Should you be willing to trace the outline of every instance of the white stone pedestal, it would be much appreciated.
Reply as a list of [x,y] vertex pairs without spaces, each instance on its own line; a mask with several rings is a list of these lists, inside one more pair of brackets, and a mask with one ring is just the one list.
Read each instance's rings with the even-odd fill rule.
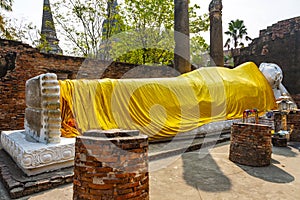
[[30,176],[67,167],[73,166],[74,162],[75,148],[75,138],[61,138],[60,143],[49,143],[47,144],[38,142],[33,139],[29,136],[25,134],[25,130],[18,130],[16,131],[2,131],[1,136],[1,143],[3,148],[26,174]]

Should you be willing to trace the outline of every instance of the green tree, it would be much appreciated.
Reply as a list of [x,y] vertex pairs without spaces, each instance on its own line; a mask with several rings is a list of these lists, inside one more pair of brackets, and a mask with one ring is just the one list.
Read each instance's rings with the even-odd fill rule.
[[[124,0],[123,3],[117,6],[108,6],[114,4],[115,0],[108,0],[104,1],[94,0],[59,0],[53,6],[54,16],[58,25],[56,30],[62,30],[61,32],[68,40],[73,48],[68,54],[98,57],[113,60],[138,64],[150,64],[154,63],[163,64],[171,64],[173,60],[174,42],[173,23],[174,25],[174,4],[172,0]],[[192,19],[191,24],[191,33],[201,30],[207,30],[208,25],[207,16],[199,16],[196,11],[200,7],[192,6],[189,12]]]
[[[123,18],[126,25],[125,29],[127,34],[118,35],[116,41],[120,41],[115,43],[112,49],[112,56],[113,58],[123,62],[129,62],[137,64],[172,64],[174,57],[174,49],[175,45],[174,38],[174,4],[172,0],[126,0],[122,6],[122,12],[120,14]],[[207,45],[205,42],[203,44],[204,39],[200,36],[199,32],[208,30],[209,25],[208,16],[207,14],[201,16],[197,10],[201,8],[197,5],[189,6],[190,28],[190,33],[199,39],[192,39],[193,47]],[[193,57],[197,54],[194,52],[191,56]],[[201,37],[202,39],[199,43]]]
[[207,66],[209,58],[209,52],[208,54],[209,49],[209,45],[206,42],[204,38],[199,35],[196,35],[191,38],[191,47],[190,45],[191,51],[191,64],[198,68],[200,67]]
[[193,4],[195,5],[189,7],[190,27],[191,38],[190,41],[190,53],[191,51],[190,57],[192,65],[199,67],[207,66],[208,56],[209,58],[208,50],[209,52],[209,46],[201,35],[201,33],[205,32],[209,30],[209,15],[207,14],[199,15],[200,6],[196,4]]
[[[8,18],[3,15],[0,14],[0,37],[7,39],[16,40],[17,40],[28,43],[36,47],[40,44],[39,37],[40,39],[40,33],[35,25],[32,24],[32,22],[29,22],[23,19],[17,19],[12,17]],[[3,10],[11,12],[12,8],[13,0],[0,0],[0,10],[3,9]]]
[[34,26],[32,22],[29,22],[25,20],[24,19],[20,20],[13,18],[12,18],[7,21],[7,29],[11,34],[11,39],[21,41],[25,43],[27,43],[36,47],[39,45],[40,41],[40,32],[35,25]]
[[121,6],[122,8],[120,13],[126,25],[122,34],[116,35],[114,41],[119,41],[114,43],[111,51],[113,59],[124,62],[128,62],[136,64],[150,64],[154,63],[161,64],[169,64],[173,56],[174,43],[172,38],[173,34],[169,31],[173,25],[173,5],[171,1],[161,0],[125,0]]
[[[9,30],[6,27],[6,23],[7,23],[4,15],[0,13],[0,37],[3,37],[8,39],[12,39],[12,37]],[[3,9],[1,10],[8,11],[12,11],[12,6],[13,0],[0,0],[0,10]]]
[[[117,14],[108,16],[107,13],[107,5],[113,1],[111,0],[100,1],[98,0],[60,0],[53,4],[54,16],[58,25],[57,31],[61,30],[60,31],[63,36],[65,36],[69,43],[73,48],[65,52],[73,55],[88,56],[96,57],[100,51],[104,35],[103,34],[103,23],[105,19],[110,18],[107,22],[113,22],[112,18],[118,18]],[[106,30],[106,33],[113,34],[114,30]],[[106,25],[106,29],[114,26]]]
[[247,40],[245,41],[251,40],[251,38],[247,36],[247,29],[244,24],[244,21],[242,20],[236,19],[238,20],[231,20],[229,24],[228,31],[225,32],[225,34],[229,36],[224,46],[225,48],[226,46],[229,50],[231,48],[230,44],[233,43],[233,48],[235,49],[240,46],[240,47],[244,47],[243,39]]

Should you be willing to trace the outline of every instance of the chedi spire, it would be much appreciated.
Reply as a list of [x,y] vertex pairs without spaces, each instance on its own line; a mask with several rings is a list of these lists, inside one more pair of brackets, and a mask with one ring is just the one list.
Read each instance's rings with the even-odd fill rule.
[[43,44],[41,50],[41,52],[46,53],[58,54],[62,54],[62,50],[59,46],[58,44],[59,42],[56,32],[52,15],[50,4],[49,0],[44,0],[43,7],[42,27],[41,28],[41,43]]

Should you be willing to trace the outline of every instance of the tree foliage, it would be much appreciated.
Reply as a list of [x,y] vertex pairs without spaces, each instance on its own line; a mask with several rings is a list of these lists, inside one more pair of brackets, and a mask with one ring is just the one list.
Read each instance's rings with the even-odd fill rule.
[[12,11],[12,6],[13,0],[1,0],[0,3],[0,8],[5,10],[8,11]]
[[[115,0],[57,0],[51,5],[61,46],[68,47],[63,52],[69,55],[82,56],[88,56],[133,63],[138,64],[171,64],[174,58],[173,54],[175,45],[174,40],[174,4],[173,0],[125,0],[117,6],[113,6]],[[208,30],[209,22],[207,14],[201,15],[197,14],[200,8],[197,4],[189,7],[190,23],[192,62],[198,62],[201,52],[207,49],[207,45],[199,33]],[[30,23],[19,22],[19,25],[12,19],[8,22],[12,38],[24,41],[28,41],[35,46],[39,47],[47,45],[40,32]],[[5,0],[1,2],[12,2],[12,0]]]
[[192,36],[190,40],[190,49],[191,55],[190,54],[191,62],[194,66],[198,67],[207,65],[209,46],[201,35],[201,33],[205,32],[209,30],[209,17],[207,13],[200,15],[198,13],[200,9],[200,5],[195,4],[189,8],[190,26],[190,32]]
[[244,24],[244,21],[242,20],[236,19],[238,20],[231,20],[228,25],[228,31],[225,32],[225,34],[229,36],[229,37],[226,42],[224,47],[226,47],[229,49],[231,48],[230,44],[233,43],[233,46],[235,50],[238,46],[243,47],[244,47],[243,39],[247,40],[245,41],[251,40],[251,38],[247,36],[247,29]]
[[190,45],[191,51],[191,63],[196,67],[201,67],[206,66],[208,65],[209,55],[208,50],[209,52],[209,46],[206,42],[204,38],[199,35],[196,35],[191,38],[191,47]]
[[174,7],[171,0],[125,0],[121,7],[122,8],[120,13],[126,25],[124,28],[124,32],[115,36],[112,40],[116,41],[112,47],[111,53],[114,60],[139,64],[148,64],[152,63],[161,64],[168,64],[173,58],[173,54],[172,52],[174,47],[173,34],[170,30],[173,25],[173,16],[174,18],[173,9]]
[[[6,27],[7,21],[7,20],[4,15],[0,13],[0,37],[2,37],[8,39],[12,39],[12,36],[9,29]],[[12,6],[13,0],[0,0],[0,12],[1,10],[8,11],[12,11]]]
[[[64,36],[74,45],[71,54],[96,57],[113,60],[138,64],[156,63],[159,64],[169,64],[173,61],[174,41],[173,25],[174,23],[174,5],[173,0],[125,0],[118,7],[108,6],[114,4],[114,0],[99,1],[97,0],[59,0],[54,4],[55,18]],[[208,30],[208,15],[199,16],[196,11],[200,7],[196,5],[191,7],[189,11],[191,19],[191,33],[195,33]],[[195,36],[200,37],[200,35]],[[203,43],[198,44],[203,45]]]
[[[75,54],[81,54],[85,56],[94,53],[94,48],[96,52],[99,45],[98,43],[101,31],[102,21],[98,20],[103,15],[103,7],[100,2],[93,1],[89,1],[85,4],[79,0],[60,0],[53,5],[55,12],[53,12],[55,19],[59,26],[58,31],[63,35],[72,43],[70,44],[76,45],[72,49],[68,49],[68,53]],[[98,14],[98,16],[94,15]]]
[[39,44],[40,32],[35,25],[31,22],[29,22],[24,19],[19,20],[12,18],[8,20],[8,26],[7,26],[10,31],[12,38],[12,39],[22,41],[30,44],[36,47]]
[[[13,40],[18,40],[24,42],[29,43],[36,47],[41,44],[40,43],[40,32],[35,25],[34,26],[32,22],[29,22],[22,18],[23,19],[18,19],[11,17],[5,17],[4,15],[0,15],[0,37],[3,38]],[[11,12],[12,8],[13,0],[0,0],[0,9]]]
[[107,5],[113,1],[111,0],[106,0],[102,1],[96,0],[59,0],[53,4],[54,16],[58,25],[59,25],[58,30],[61,30],[61,34],[65,36],[70,43],[73,48],[69,50],[69,54],[77,55],[90,56],[96,57],[100,51],[102,43],[103,37],[107,37],[113,33],[112,26],[106,23],[105,28],[110,30],[106,31],[107,35],[103,36],[103,28],[104,20],[107,19],[110,23],[114,20],[111,18],[118,18],[117,14],[109,16],[107,12]]
[[[172,64],[174,57],[174,49],[175,45],[174,38],[174,4],[172,0],[125,0],[122,10],[121,17],[122,15],[127,26],[126,27],[127,34],[122,35],[122,39],[118,38],[119,44],[113,47],[113,55],[114,59],[118,59],[120,61],[138,64]],[[200,8],[197,4],[189,7],[190,27],[190,31],[193,35],[192,40],[194,43],[192,46],[193,53],[192,54],[192,60],[198,60],[194,57],[201,55],[197,55],[195,50],[206,49],[207,45],[199,33],[199,32],[208,30],[209,24],[208,14],[202,16],[197,13]]]

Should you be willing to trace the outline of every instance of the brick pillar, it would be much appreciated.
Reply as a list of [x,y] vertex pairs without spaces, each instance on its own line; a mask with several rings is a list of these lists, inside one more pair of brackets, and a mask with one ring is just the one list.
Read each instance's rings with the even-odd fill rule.
[[290,137],[290,141],[300,142],[300,112],[299,110],[295,112],[290,112],[287,117],[288,130],[292,130]]
[[210,27],[210,47],[211,65],[214,66],[224,66],[224,61],[223,44],[223,40],[222,19],[222,8],[223,8],[221,0],[212,0],[209,5],[209,9]]
[[139,133],[139,131],[125,131],[116,130],[112,131],[89,131],[76,138],[75,151],[74,177],[73,194],[73,199],[113,199],[117,200],[130,199],[137,199],[141,200],[145,199],[149,199],[149,185],[148,162],[148,137]]
[[280,131],[282,128],[282,116],[280,112],[278,111],[274,111],[274,130],[276,133]]
[[272,151],[271,136],[271,127],[266,125],[245,123],[233,123],[231,130],[231,140],[229,158],[232,161],[240,164],[252,166],[265,166],[270,165]]
[[176,70],[183,74],[191,71],[190,54],[190,43],[189,18],[189,14],[188,9],[189,5],[189,1],[185,0],[174,0],[174,31],[175,29],[174,36],[175,43],[174,62],[174,66]]

